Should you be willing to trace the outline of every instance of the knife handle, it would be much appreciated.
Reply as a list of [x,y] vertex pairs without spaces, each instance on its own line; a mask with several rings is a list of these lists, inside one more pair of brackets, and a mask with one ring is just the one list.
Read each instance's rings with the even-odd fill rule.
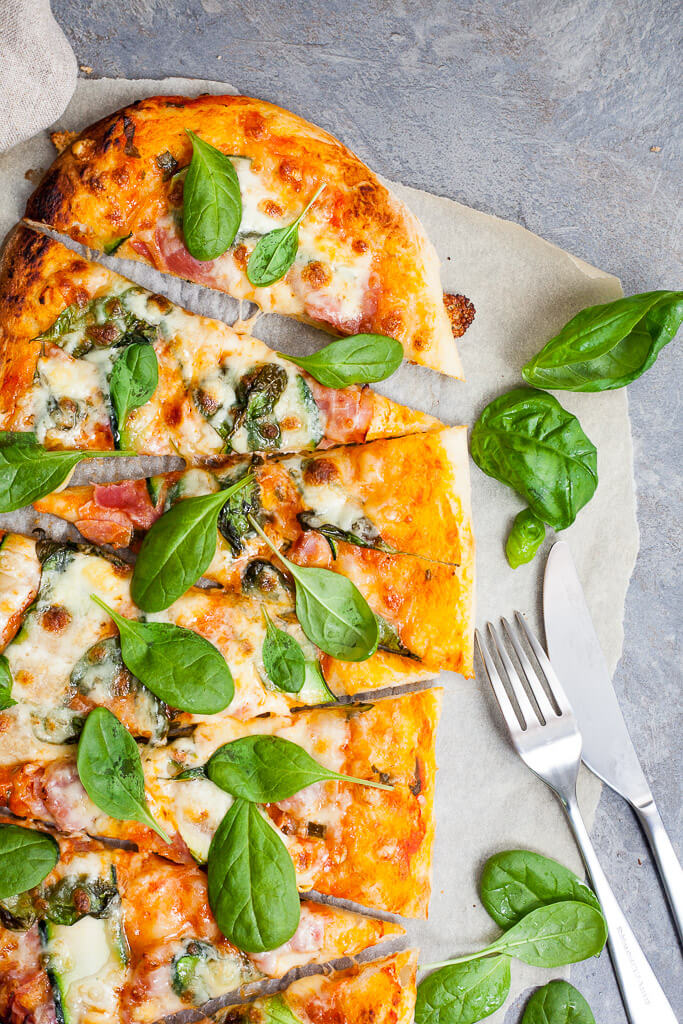
[[625,1008],[630,1024],[677,1024],[677,1019],[618,903],[599,862],[584,822],[574,793],[571,799],[561,798],[586,867],[589,879],[601,905],[608,929],[608,947]]
[[632,805],[649,842],[668,898],[681,943],[683,944],[683,871],[655,804],[654,800],[651,796],[649,801],[642,806]]

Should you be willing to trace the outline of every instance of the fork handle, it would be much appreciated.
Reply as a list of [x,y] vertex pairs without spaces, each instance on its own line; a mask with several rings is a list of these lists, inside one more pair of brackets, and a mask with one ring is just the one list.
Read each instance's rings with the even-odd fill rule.
[[600,902],[608,928],[608,946],[622,998],[630,1024],[677,1024],[677,1019],[618,903],[599,862],[574,794],[572,799],[562,801],[581,853],[593,888]]
[[641,806],[634,803],[632,805],[653,852],[670,905],[681,943],[683,944],[683,871],[653,799],[651,799]]

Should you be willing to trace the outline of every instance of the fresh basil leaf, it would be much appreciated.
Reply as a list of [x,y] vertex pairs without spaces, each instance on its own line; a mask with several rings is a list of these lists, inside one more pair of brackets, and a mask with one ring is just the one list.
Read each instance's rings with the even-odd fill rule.
[[59,859],[59,846],[53,837],[45,833],[11,824],[2,823],[0,827],[0,900],[25,892],[37,885],[53,870]]
[[252,483],[254,478],[247,474],[230,487],[214,493],[186,499],[179,502],[157,520],[146,535],[137,558],[131,582],[131,596],[138,607],[147,612],[158,612],[167,608],[196,582],[211,563],[217,546],[217,524],[222,508],[232,496]]
[[279,689],[289,693],[298,693],[303,687],[305,676],[305,656],[297,640],[285,631],[276,627],[264,607],[263,612],[266,624],[266,634],[262,648],[262,657],[265,669],[269,679]]
[[379,636],[378,624],[374,614],[360,592],[348,578],[325,568],[302,567],[291,562],[280,553],[253,518],[249,516],[251,525],[271,549],[283,562],[295,581],[296,614],[304,633],[310,641],[327,654],[343,661],[363,661],[370,657],[377,648]]
[[193,154],[183,185],[183,230],[186,246],[192,256],[199,261],[208,261],[218,258],[230,247],[238,231],[242,217],[242,202],[238,177],[231,160],[223,153],[188,129],[187,133],[192,141]]
[[259,953],[275,949],[290,940],[298,928],[300,917],[300,905],[294,867],[288,851],[279,835],[253,803],[237,799],[231,806],[212,839],[208,859],[208,892],[210,905],[220,930],[234,945],[248,953]]
[[95,707],[87,717],[79,740],[77,756],[77,767],[80,780],[90,799],[102,810],[115,819],[125,821],[137,821],[150,827],[167,843],[172,842],[152,816],[146,801],[143,772],[137,744],[129,732],[109,710],[103,707]]
[[121,656],[126,666],[141,683],[162,701],[174,708],[194,714],[215,714],[227,708],[234,695],[234,681],[228,665],[218,649],[198,633],[171,623],[147,623],[125,618],[106,605],[99,597],[93,594],[92,599],[112,617],[120,632]]
[[321,781],[339,781],[356,783],[373,788],[391,790],[391,786],[378,782],[356,778],[334,772],[321,765],[299,745],[282,737],[271,735],[254,735],[240,738],[225,744],[214,753],[206,764],[206,773],[211,781],[233,796],[257,803],[275,803],[287,799],[308,786]]
[[38,444],[34,434],[26,432],[21,437],[18,432],[0,431],[0,513],[14,511],[27,505],[55,490],[63,484],[78,464],[84,459],[125,456],[133,453],[126,451],[48,451]]
[[585,309],[578,314],[523,367],[522,374],[527,382],[536,387],[583,392],[599,392],[622,387],[636,379],[653,364],[662,348],[674,338],[683,320],[683,291],[655,291],[623,298]]
[[577,418],[565,410],[552,395],[527,388],[517,388],[492,401],[483,411],[473,427],[470,443],[471,453],[475,462],[484,472],[514,489],[526,500],[532,512],[540,519],[557,530],[566,529],[574,520],[579,510],[590,500],[597,486],[597,450],[584,433]]
[[11,707],[18,703],[11,696],[13,681],[10,665],[5,655],[0,655],[0,711],[4,711]]
[[574,901],[564,901],[537,907],[515,924],[478,956],[488,953],[498,953],[513,956],[532,966],[555,968],[587,959],[600,953],[607,939],[607,927],[602,913],[596,908],[585,903]]
[[496,923],[503,929],[507,929],[518,922],[531,911],[539,907],[566,900],[582,902],[600,911],[600,905],[596,896],[573,872],[555,861],[533,852],[524,850],[508,850],[494,855],[487,860],[480,881],[480,896],[484,907]]
[[515,518],[512,529],[506,543],[506,554],[509,565],[514,569],[532,560],[545,537],[545,525],[529,508],[519,512]]
[[415,1013],[415,1024],[474,1024],[497,1010],[505,1002],[510,990],[510,959],[506,956],[497,956],[445,967],[429,975],[418,986]]
[[130,412],[146,403],[154,395],[158,382],[158,363],[156,353],[151,344],[144,342],[133,342],[125,347],[114,363],[109,382],[110,395],[117,422],[119,435],[122,431]]
[[316,192],[305,208],[291,225],[272,230],[260,238],[250,256],[247,266],[247,278],[254,287],[264,287],[272,284],[284,277],[296,258],[299,243],[298,232],[299,225],[325,187],[323,184]]
[[564,980],[554,980],[534,992],[526,1006],[521,1024],[595,1024],[595,1020],[589,1005],[579,991]]
[[339,389],[358,383],[371,383],[381,381],[392,375],[401,364],[404,354],[403,345],[393,338],[376,334],[360,334],[333,341],[312,355],[304,357],[295,357],[279,352],[280,356],[298,365],[324,386]]

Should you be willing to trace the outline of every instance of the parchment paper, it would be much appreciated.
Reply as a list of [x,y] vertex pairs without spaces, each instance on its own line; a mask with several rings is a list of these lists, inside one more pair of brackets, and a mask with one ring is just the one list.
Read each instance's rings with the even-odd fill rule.
[[[377,388],[393,398],[437,415],[448,424],[472,423],[487,401],[521,381],[520,366],[580,308],[620,296],[619,280],[580,261],[515,224],[488,216],[441,197],[389,183],[422,221],[442,260],[444,290],[466,294],[476,305],[476,320],[459,343],[467,378],[465,385],[406,363],[395,376]],[[479,904],[476,885],[481,865],[490,854],[511,847],[531,848],[555,858],[581,873],[581,861],[556,800],[512,752],[485,680],[467,681],[451,673],[443,673],[444,705],[438,740],[437,825],[433,892],[429,922],[408,922],[408,941],[420,947],[423,964],[466,952],[490,941],[499,931]],[[626,390],[599,395],[560,394],[562,404],[576,415],[598,449],[599,485],[595,496],[565,535],[571,546],[610,668],[614,669],[622,650],[624,601],[638,546],[630,429]],[[504,558],[504,540],[521,502],[512,492],[472,467],[473,507],[478,549],[478,624],[519,608],[540,631],[540,582],[551,535],[534,562],[513,572]],[[180,79],[127,81],[82,80],[58,127],[78,130],[121,105],[155,93],[236,92],[226,84]],[[27,196],[55,155],[45,132],[0,158],[0,238],[20,218]],[[103,258],[107,265],[195,311],[234,322],[240,304],[134,264]],[[297,354],[320,346],[320,333],[271,315],[256,323],[255,335]],[[495,1022],[519,1020],[519,994],[564,972],[542,972],[514,961],[512,989],[505,1009],[486,1019]],[[592,821],[601,786],[585,769],[580,780],[580,801],[588,821]]]

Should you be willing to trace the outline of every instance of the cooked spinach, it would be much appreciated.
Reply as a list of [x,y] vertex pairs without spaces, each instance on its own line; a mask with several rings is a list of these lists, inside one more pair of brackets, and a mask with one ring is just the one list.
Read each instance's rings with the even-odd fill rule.
[[280,447],[281,439],[280,425],[274,415],[274,407],[286,389],[288,381],[287,372],[284,367],[273,363],[266,363],[254,367],[240,378],[236,388],[236,403],[238,411],[227,440],[243,427],[247,435],[248,446],[250,450],[272,450]]
[[595,1020],[589,1005],[579,991],[564,980],[554,980],[533,993],[526,1006],[521,1024],[595,1024]]
[[421,981],[418,987],[415,1014],[415,1024],[474,1024],[497,1010],[506,1000],[510,987],[510,961],[508,956],[493,956],[488,958],[456,964],[434,972]]
[[296,357],[279,352],[280,355],[303,369],[324,386],[338,389],[359,383],[366,384],[381,381],[392,375],[401,364],[404,354],[403,346],[394,338],[376,334],[359,334],[333,341],[310,356]]
[[186,246],[192,256],[199,261],[211,261],[221,256],[232,244],[239,228],[242,217],[242,202],[238,176],[229,157],[188,129],[187,134],[191,138],[193,154],[183,185],[183,230]]
[[[245,539],[254,533],[248,521],[248,514],[257,516],[261,511],[258,481],[250,475],[228,485],[229,497],[219,512],[217,528],[220,533],[230,545],[233,555],[237,557],[243,552]],[[237,483],[245,480],[241,487],[237,488]],[[226,481],[221,481],[221,486],[226,486]]]
[[132,286],[119,294],[106,294],[92,299],[83,306],[73,304],[65,309],[48,329],[38,336],[36,340],[53,342],[75,358],[81,358],[94,349],[122,347],[136,341],[152,343],[160,336],[158,327],[137,316],[129,304],[130,300],[144,292],[139,286]]
[[374,613],[378,624],[378,648],[405,657],[415,660],[421,660],[418,656],[409,650],[403,643],[396,627],[378,613]]
[[600,911],[600,904],[593,892],[574,873],[554,860],[528,850],[508,850],[494,855],[488,859],[482,872],[479,889],[483,906],[501,928],[506,929],[520,921],[525,915],[539,907],[566,900],[582,902]]
[[49,451],[39,445],[34,434],[8,431],[0,431],[0,513],[14,511],[31,503],[60,487],[67,479],[79,463],[86,459],[125,456],[133,453],[126,451]]
[[293,605],[293,585],[283,572],[282,572],[268,560],[258,558],[250,561],[246,567],[242,577],[242,590],[244,594],[272,602],[284,602]]
[[683,320],[683,291],[654,291],[624,298],[582,310],[523,367],[522,374],[527,382],[536,387],[584,392],[598,392],[622,387],[638,378],[653,364],[662,348],[674,338]]
[[286,997],[282,994],[278,994],[258,1001],[259,1024],[303,1024],[303,1021],[293,1013],[286,1001]]
[[208,855],[208,892],[210,905],[220,930],[234,945],[248,953],[258,953],[275,949],[290,940],[298,928],[300,917],[300,904],[294,867],[289,853],[277,831],[264,817],[255,804],[238,798],[231,806],[213,837]]
[[578,512],[591,498],[597,486],[597,451],[582,429],[577,418],[565,410],[553,396],[528,388],[518,388],[492,401],[483,411],[473,427],[470,444],[472,457],[481,470],[514,489],[527,501],[532,512],[541,520],[557,530],[566,529],[574,520]]
[[230,498],[251,484],[254,479],[248,474],[225,490],[180,501],[156,521],[146,535],[136,561],[131,583],[131,595],[135,603],[146,612],[158,612],[167,608],[193,585],[210,565],[216,551],[218,522],[221,511]]
[[295,638],[285,631],[276,627],[265,608],[262,609],[266,625],[266,633],[262,648],[262,658],[266,672],[271,683],[279,689],[289,693],[298,693],[304,685],[306,667],[304,652]]
[[529,508],[519,512],[516,517],[506,543],[506,554],[508,562],[513,569],[532,560],[545,537],[545,525]]
[[98,596],[93,594],[92,599],[111,616],[119,630],[122,658],[128,669],[155,695],[171,707],[194,714],[215,714],[227,708],[234,695],[234,681],[228,665],[219,650],[206,639],[192,630],[169,623],[154,622],[148,623],[125,618],[106,605]]
[[11,824],[1,823],[0,828],[0,899],[5,899],[25,892],[37,885],[53,870],[59,858],[59,848],[55,839],[45,833]]
[[80,780],[90,799],[105,813],[118,820],[139,822],[153,829],[169,845],[171,840],[151,815],[145,795],[143,770],[137,745],[128,731],[110,711],[103,707],[97,707],[88,715],[79,740],[77,756],[77,767]]
[[318,189],[302,212],[290,225],[272,230],[260,238],[250,256],[247,266],[247,278],[254,287],[264,287],[272,284],[284,277],[296,258],[299,243],[298,232],[299,225],[325,187],[324,183]]
[[258,803],[274,803],[287,799],[308,786],[321,781],[334,781],[349,782],[384,790],[392,790],[392,786],[379,782],[352,777],[332,771],[321,765],[299,745],[282,737],[271,735],[256,735],[243,737],[225,744],[216,751],[206,764],[206,773],[210,780],[234,797]]
[[370,519],[364,515],[360,515],[352,524],[350,529],[346,530],[334,524],[326,522],[323,516],[311,510],[307,510],[297,514],[297,519],[304,530],[314,530],[321,533],[329,543],[332,551],[333,557],[337,556],[336,542],[342,542],[358,546],[377,550],[387,553],[395,553],[396,549],[385,542],[380,533]]
[[154,395],[158,382],[158,363],[156,353],[152,345],[144,341],[135,341],[125,347],[114,363],[109,382],[110,396],[116,417],[117,433],[120,438],[124,429],[129,413],[146,403]]
[[5,655],[0,655],[0,711],[4,711],[17,704],[17,701],[13,699],[11,695],[13,683],[11,669],[8,661]]
[[379,637],[378,623],[372,610],[361,593],[347,577],[323,568],[303,567],[291,562],[280,553],[253,518],[249,516],[251,525],[271,549],[282,561],[294,579],[297,617],[306,637],[324,652],[342,661],[364,661],[376,651]]

